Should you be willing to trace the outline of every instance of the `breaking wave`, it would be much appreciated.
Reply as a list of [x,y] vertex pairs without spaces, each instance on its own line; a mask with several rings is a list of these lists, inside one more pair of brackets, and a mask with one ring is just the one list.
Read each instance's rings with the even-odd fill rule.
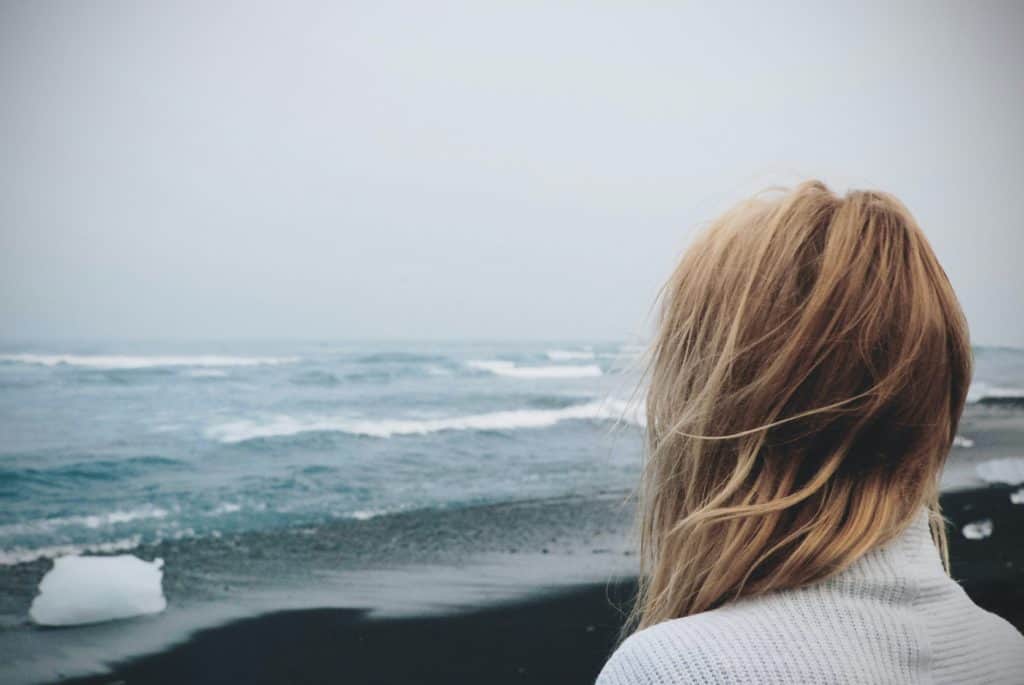
[[299,418],[288,416],[278,416],[264,422],[244,420],[215,425],[207,430],[207,436],[223,443],[239,443],[251,440],[292,436],[305,433],[332,432],[368,437],[383,438],[407,435],[420,435],[445,431],[504,431],[546,428],[568,420],[619,421],[640,425],[639,415],[627,403],[619,400],[602,400],[555,409],[525,409],[432,419],[362,419],[339,417]]
[[9,566],[44,559],[84,553],[106,553],[131,550],[139,546],[143,540],[139,534],[131,537],[113,541],[91,544],[71,544],[55,545],[36,548],[17,547],[6,550],[0,550],[0,566]]
[[162,519],[168,517],[169,511],[156,507],[145,507],[140,509],[130,510],[118,510],[99,514],[57,517],[33,520],[10,524],[0,525],[0,536],[6,536],[44,533],[67,527],[75,527],[95,529],[147,519]]
[[471,368],[492,373],[499,376],[528,379],[545,379],[589,378],[601,376],[603,372],[598,365],[563,365],[541,366],[518,366],[513,362],[498,360],[471,360],[466,363]]

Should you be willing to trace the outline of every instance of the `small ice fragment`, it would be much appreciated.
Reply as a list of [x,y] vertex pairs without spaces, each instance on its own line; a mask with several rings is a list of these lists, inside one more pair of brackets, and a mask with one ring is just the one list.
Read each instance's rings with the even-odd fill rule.
[[1011,457],[990,460],[977,464],[975,468],[978,477],[989,483],[1005,483],[1011,485],[1017,485],[1024,484],[1024,457]]
[[991,519],[984,519],[969,523],[964,526],[962,531],[965,538],[971,540],[979,540],[987,538],[991,536],[993,531],[993,523]]
[[957,434],[954,438],[953,447],[970,448],[974,446],[974,440]]
[[101,622],[160,612],[166,608],[166,600],[162,592],[162,559],[147,562],[131,555],[85,557],[76,555],[58,558],[39,584],[39,593],[33,601],[28,615],[36,624],[50,626],[67,626]]
[[1021,488],[1016,491],[1010,494],[1010,500],[1012,504],[1024,504],[1024,488]]

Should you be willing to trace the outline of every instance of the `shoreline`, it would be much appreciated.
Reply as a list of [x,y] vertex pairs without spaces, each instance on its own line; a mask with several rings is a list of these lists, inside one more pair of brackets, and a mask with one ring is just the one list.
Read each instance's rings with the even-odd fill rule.
[[[446,512],[390,543],[404,554],[392,554],[391,562],[332,569],[304,569],[268,592],[243,584],[218,598],[181,594],[184,576],[165,591],[178,599],[165,614],[79,629],[31,629],[20,631],[20,668],[6,669],[4,682],[221,682],[228,680],[259,682],[465,682],[486,667],[490,682],[591,682],[615,643],[626,606],[636,587],[632,574],[636,561],[626,543],[630,512],[623,508],[621,492],[593,498],[564,498],[483,506]],[[1017,487],[993,486],[942,494],[949,530],[952,572],[975,602],[1024,630],[1024,505],[1012,503],[1009,496]],[[962,526],[985,517],[995,522],[992,537],[980,540],[964,539]],[[250,573],[258,574],[278,566],[255,557]],[[48,667],[38,668],[42,659],[52,660]]]
[[229,538],[187,539],[145,546],[132,552],[143,558],[165,558],[164,592],[169,606],[162,614],[75,628],[44,629],[29,624],[25,613],[49,560],[0,569],[0,593],[6,597],[6,622],[0,629],[0,682],[47,682],[75,676],[108,672],[109,665],[171,650],[203,631],[284,611],[362,610],[375,618],[446,617],[484,606],[525,601],[539,589],[551,593],[628,576],[635,561],[627,541],[632,512],[625,504],[625,492],[606,492],[593,495],[537,499],[444,510],[413,511],[360,521],[343,519],[319,527],[245,533]]
[[[635,592],[635,580],[626,579],[537,592],[519,601],[501,601],[473,609],[431,616],[379,617],[363,609],[315,609],[275,612],[200,631],[176,647],[120,664],[110,674],[62,681],[84,685],[119,681],[157,683],[272,682],[433,683],[478,682],[480,673],[487,673],[488,683],[592,683],[617,641],[626,605]],[[1024,628],[1024,506],[1011,503],[1009,495],[1015,488],[998,486],[943,495],[943,506],[949,525],[952,573],[977,604],[1006,618],[1020,630]],[[991,518],[996,524],[992,537],[982,540],[967,540],[960,532],[963,526],[979,517]]]

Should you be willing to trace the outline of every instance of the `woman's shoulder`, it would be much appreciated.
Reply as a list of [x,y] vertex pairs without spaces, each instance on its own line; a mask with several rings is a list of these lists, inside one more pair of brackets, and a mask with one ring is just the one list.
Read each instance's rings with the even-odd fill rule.
[[1016,682],[1024,663],[1024,637],[1008,622],[969,603],[933,602],[917,612],[909,612],[907,605],[822,587],[745,598],[710,611],[663,622],[634,633],[619,646],[598,676],[597,685],[672,685],[690,683],[717,685],[756,682],[916,682],[922,668],[941,672],[964,671],[976,675],[974,682]]
[[[897,663],[901,657],[880,635],[882,628],[863,620],[863,604],[826,591],[813,594],[797,590],[741,599],[713,610],[663,622],[636,632],[620,645],[599,675],[598,685],[627,685],[701,683],[717,684],[755,682],[864,682],[863,666],[873,660]],[[872,607],[874,617],[884,609]],[[847,681],[838,673],[851,676]],[[831,679],[822,674],[837,675]]]
[[634,633],[619,646],[601,671],[597,681],[598,685],[636,685],[678,683],[727,683],[738,682],[738,673],[746,669],[738,658],[752,647],[742,614],[720,609],[666,621]]

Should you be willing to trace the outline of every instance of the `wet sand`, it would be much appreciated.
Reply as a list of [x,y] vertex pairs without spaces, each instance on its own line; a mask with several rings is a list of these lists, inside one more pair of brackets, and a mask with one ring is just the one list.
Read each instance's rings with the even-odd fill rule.
[[[322,608],[268,613],[200,631],[183,643],[162,652],[115,665],[110,674],[62,682],[87,683],[210,683],[233,682],[266,683],[591,683],[615,644],[625,608],[635,588],[630,580],[580,584],[535,594],[520,600],[492,603],[481,608],[419,616],[381,617],[363,608]],[[1024,629],[1024,505],[1012,504],[1009,496],[1016,488],[994,487],[945,494],[943,504],[950,526],[952,573],[977,604],[1006,618],[1019,629]],[[961,532],[965,523],[989,517],[995,524],[991,538],[968,541]]]

